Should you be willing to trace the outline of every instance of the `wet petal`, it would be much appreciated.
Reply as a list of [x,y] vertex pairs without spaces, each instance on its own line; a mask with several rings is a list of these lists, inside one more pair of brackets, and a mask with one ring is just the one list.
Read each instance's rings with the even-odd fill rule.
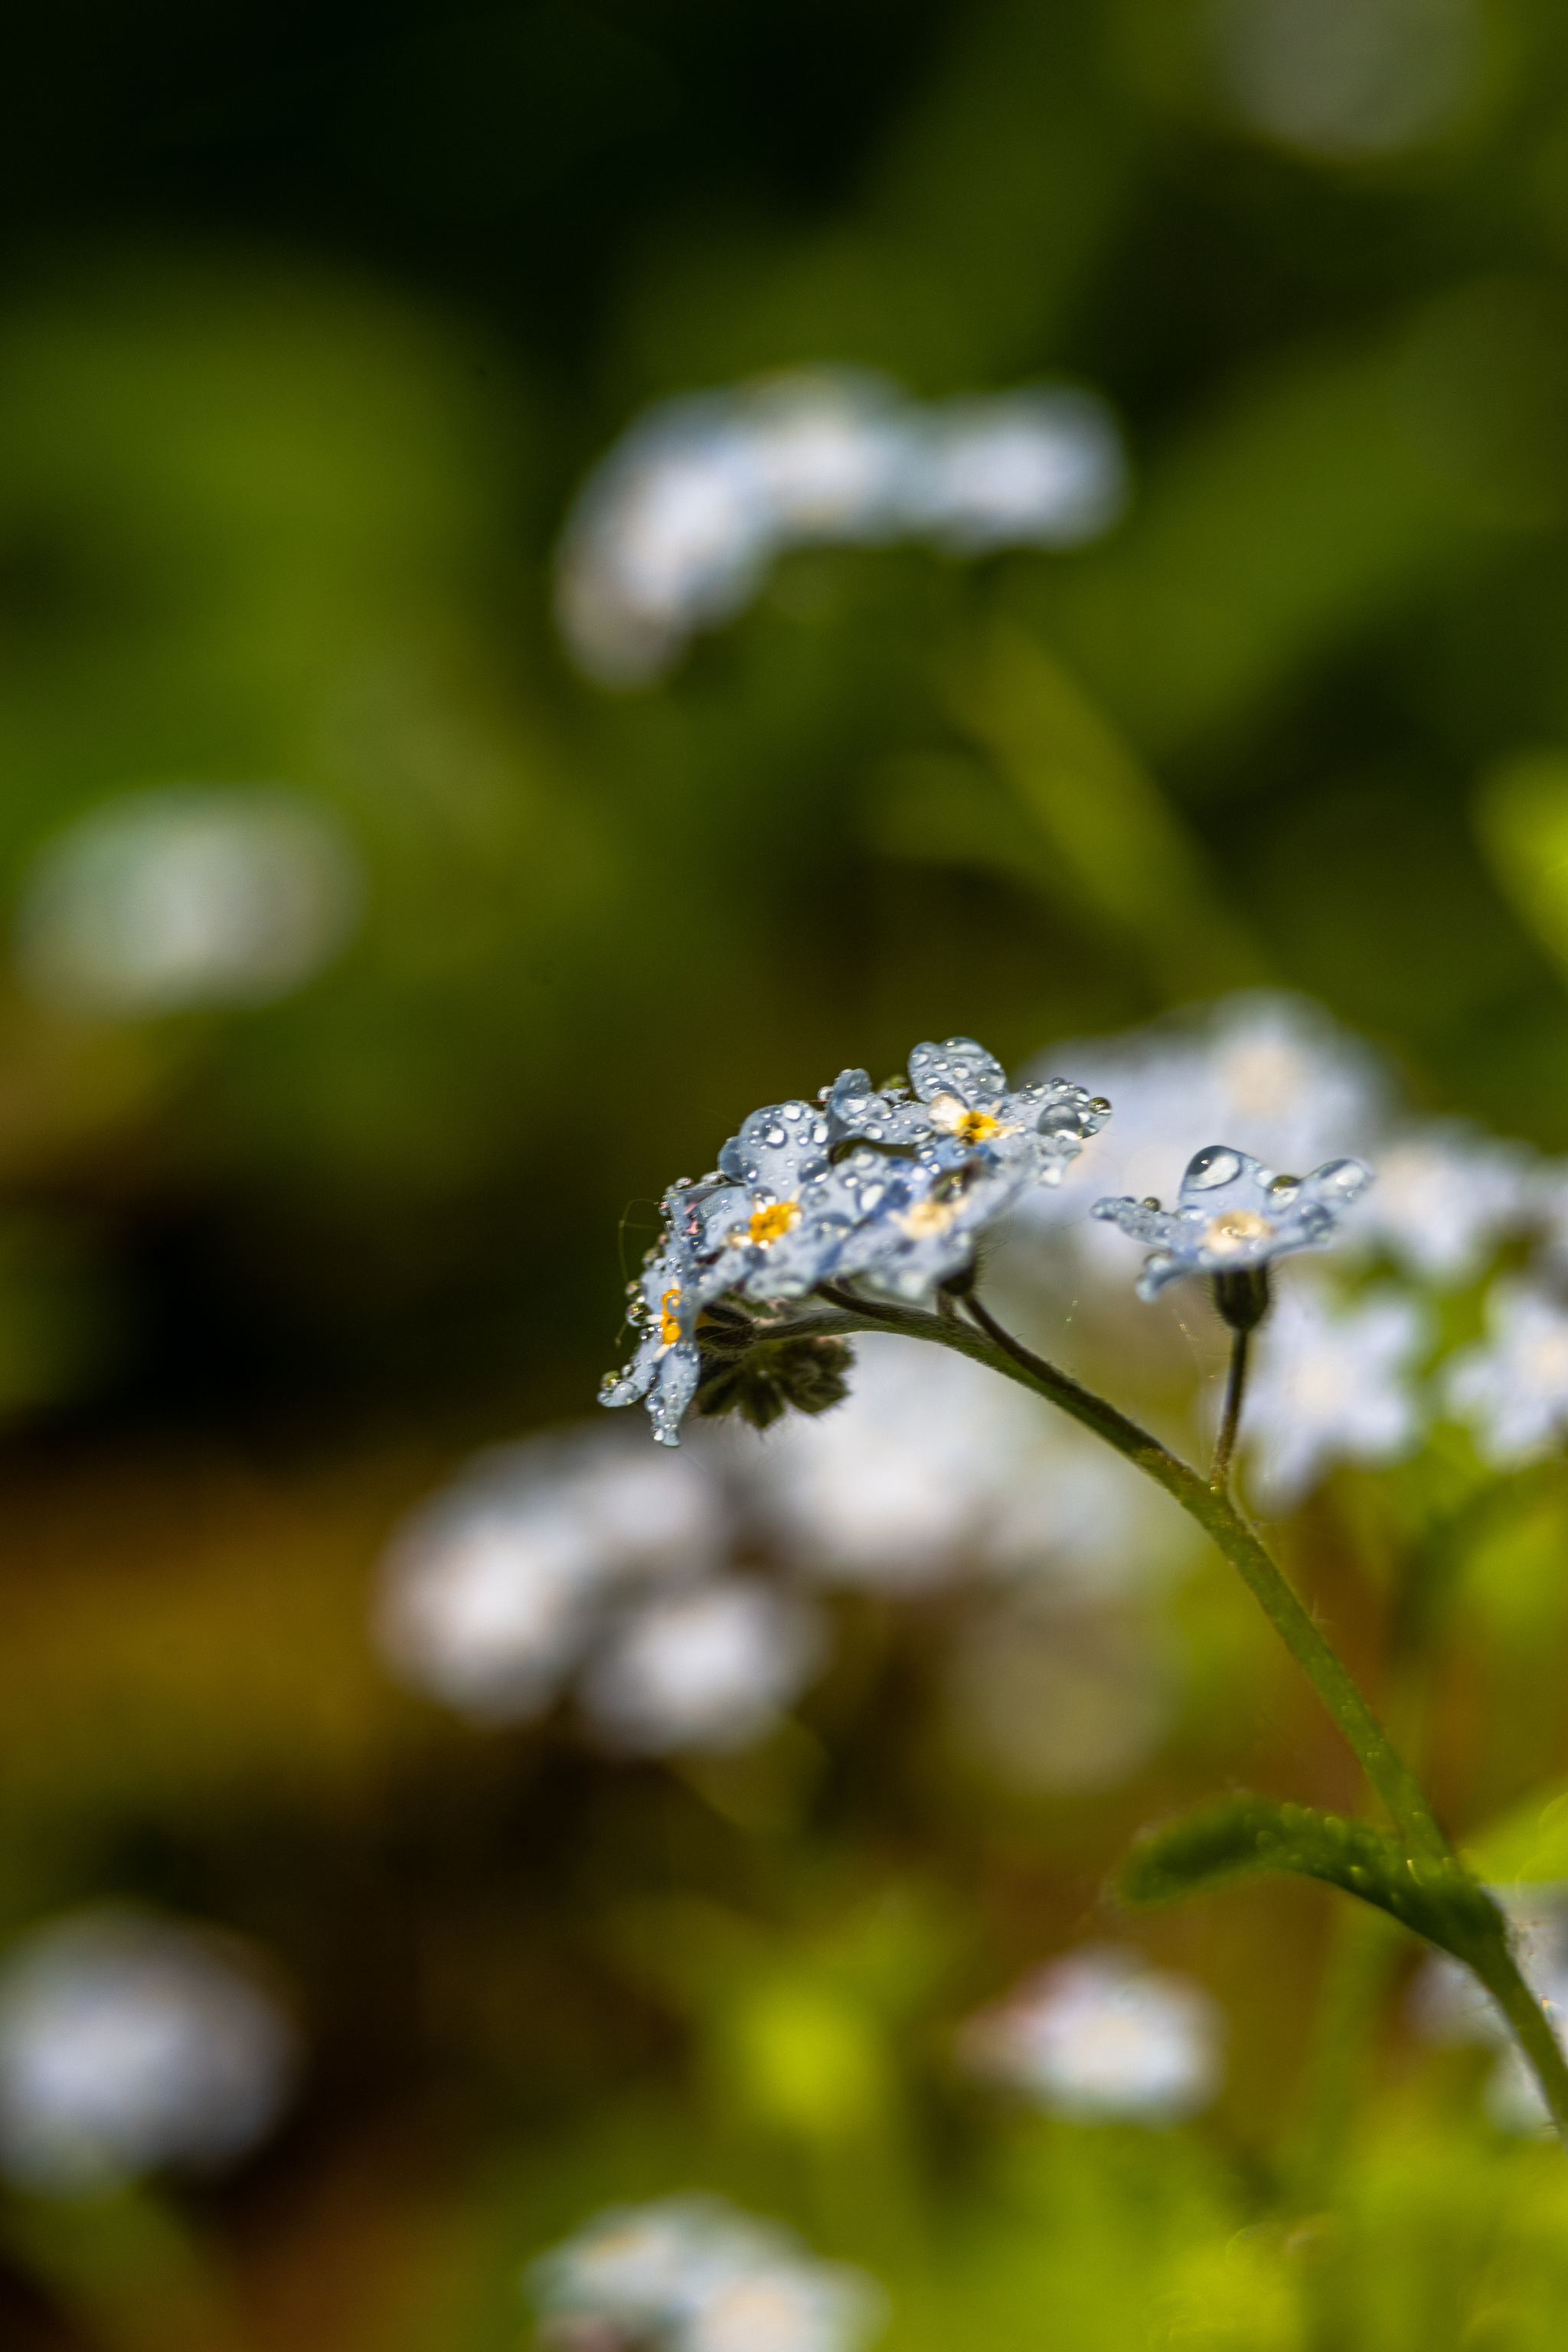
[[828,1121],[821,1106],[795,1099],[755,1110],[744,1120],[738,1133],[727,1141],[718,1158],[723,1174],[775,1199],[795,1198],[805,1182],[827,1165],[829,1136]]
[[959,1036],[938,1045],[925,1042],[913,1048],[909,1062],[910,1082],[917,1095],[927,1103],[942,1094],[952,1094],[968,1108],[989,1108],[1006,1092],[1006,1075],[999,1063],[973,1039]]

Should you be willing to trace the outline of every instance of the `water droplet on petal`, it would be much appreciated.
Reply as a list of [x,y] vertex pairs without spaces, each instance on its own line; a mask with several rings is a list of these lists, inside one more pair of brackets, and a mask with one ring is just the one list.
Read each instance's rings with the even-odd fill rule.
[[1316,1172],[1317,1182],[1321,1189],[1337,1193],[1346,1201],[1352,1200],[1363,1191],[1371,1181],[1371,1171],[1356,1160],[1345,1159],[1326,1164]]
[[1241,1172],[1241,1160],[1238,1154],[1223,1147],[1212,1147],[1194,1156],[1186,1171],[1184,1181],[1184,1189],[1199,1190],[1215,1189],[1232,1181]]

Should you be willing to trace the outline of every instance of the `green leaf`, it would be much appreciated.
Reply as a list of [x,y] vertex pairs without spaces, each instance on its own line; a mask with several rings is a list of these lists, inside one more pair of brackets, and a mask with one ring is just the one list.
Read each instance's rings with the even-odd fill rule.
[[1123,1866],[1116,1891],[1129,1906],[1148,1906],[1184,1898],[1253,1876],[1280,1873],[1319,1879],[1380,1908],[1425,1938],[1468,1961],[1495,1945],[1503,1927],[1495,1904],[1458,1864],[1409,1857],[1395,1840],[1365,1822],[1253,1795],[1240,1795],[1206,1805],[1142,1836]]

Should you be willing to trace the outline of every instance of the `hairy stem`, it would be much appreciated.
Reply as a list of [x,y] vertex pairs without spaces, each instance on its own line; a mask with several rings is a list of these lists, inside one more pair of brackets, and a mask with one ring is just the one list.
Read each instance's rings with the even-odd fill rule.
[[1230,1469],[1238,1433],[1247,1378],[1251,1331],[1245,1328],[1234,1330],[1221,1424],[1216,1440],[1209,1475],[1210,1487],[1223,1496],[1228,1492]]
[[[890,1329],[952,1348],[1033,1390],[1109,1444],[1159,1485],[1194,1518],[1240,1575],[1307,1676],[1378,1794],[1412,1858],[1466,1876],[1415,1777],[1395,1749],[1358,1685],[1286,1577],[1221,1486],[1212,1484],[1115,1407],[1007,1333],[973,1293],[963,1300],[971,1321],[868,1301],[840,1286],[824,1285],[820,1292],[830,1311],[802,1317],[794,1328],[802,1336],[847,1336],[858,1331]],[[1471,1964],[1503,2009],[1532,2066],[1560,2131],[1568,2139],[1568,2068],[1539,2000],[1521,1975],[1500,1913],[1495,1935],[1470,1955]]]

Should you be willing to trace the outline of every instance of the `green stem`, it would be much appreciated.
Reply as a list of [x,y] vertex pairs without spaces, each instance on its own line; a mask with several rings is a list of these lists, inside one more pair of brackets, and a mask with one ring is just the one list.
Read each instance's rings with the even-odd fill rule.
[[[890,1329],[951,1348],[1028,1387],[1101,1438],[1160,1486],[1194,1518],[1240,1575],[1318,1694],[1389,1813],[1411,1858],[1466,1876],[1412,1772],[1398,1754],[1354,1680],[1283,1573],[1223,1489],[1215,1486],[1125,1414],[1013,1338],[972,1293],[963,1299],[972,1324],[925,1311],[871,1303],[841,1287],[826,1284],[819,1292],[831,1311],[805,1317],[793,1328],[802,1336],[847,1336],[858,1331]],[[1535,2071],[1560,2131],[1568,2138],[1568,2066],[1539,2001],[1518,1969],[1501,1916],[1497,1914],[1497,1930],[1467,1957],[1503,2009]]]
[[1209,1475],[1210,1487],[1224,1495],[1228,1489],[1230,1469],[1238,1433],[1247,1377],[1251,1330],[1244,1328],[1234,1330],[1221,1425],[1216,1441]]
[[1163,1487],[1195,1519],[1238,1572],[1309,1678],[1413,1851],[1433,1859],[1447,1860],[1450,1851],[1418,1785],[1392,1746],[1352,1678],[1272,1559],[1227,1497],[1126,1415],[1014,1339],[973,1295],[964,1301],[977,1330],[919,1310],[874,1307],[842,1290],[825,1286],[822,1295],[844,1306],[838,1317],[808,1318],[814,1331],[893,1328],[955,1349],[1030,1388],[1101,1437]]
[[1568,2141],[1568,2063],[1541,2000],[1526,1981],[1515,1960],[1505,1934],[1469,1958],[1469,1964],[1503,2011],[1533,2070],[1560,2134]]

